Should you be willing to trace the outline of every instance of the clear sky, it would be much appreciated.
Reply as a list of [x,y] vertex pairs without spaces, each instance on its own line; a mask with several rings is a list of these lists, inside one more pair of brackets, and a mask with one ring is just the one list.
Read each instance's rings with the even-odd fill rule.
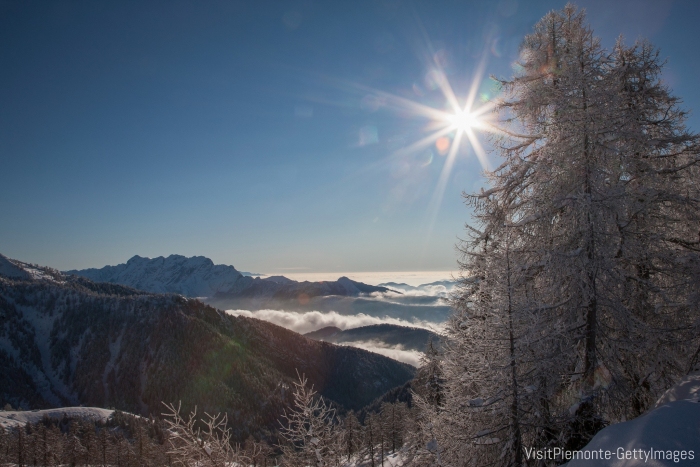
[[[480,62],[486,75],[509,76],[522,38],[548,10],[565,6],[565,2],[512,0],[492,1],[302,1],[0,1],[0,254],[65,270],[122,263],[132,256],[203,255],[242,270],[275,274],[291,272],[455,270],[455,244],[470,216],[460,194],[480,187],[481,166],[470,145],[462,144],[440,193],[440,177],[448,157],[432,145],[413,152],[400,151],[428,134],[430,120],[397,105],[382,92],[438,108],[447,108],[433,69],[440,64],[460,101],[465,100]],[[641,35],[650,38],[670,60],[664,77],[688,109],[700,109],[700,27],[700,1],[578,1],[587,10],[591,26],[609,48],[621,32],[631,41]],[[486,78],[478,87],[480,97],[492,96],[492,86]],[[691,117],[689,127],[700,131],[699,118]]]

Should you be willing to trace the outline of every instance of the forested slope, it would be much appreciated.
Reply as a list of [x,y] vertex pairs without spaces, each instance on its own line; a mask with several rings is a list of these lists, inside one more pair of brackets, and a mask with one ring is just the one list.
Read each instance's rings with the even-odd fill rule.
[[37,408],[79,404],[102,407],[111,407],[143,414],[161,413],[161,401],[182,401],[185,408],[199,406],[200,411],[227,413],[231,425],[243,435],[246,431],[275,424],[289,395],[288,384],[298,371],[307,375],[309,380],[324,397],[345,408],[358,409],[393,387],[403,384],[414,375],[411,366],[362,350],[315,341],[269,323],[249,318],[233,317],[193,299],[171,294],[152,294],[113,284],[101,283],[6,259],[0,259],[29,273],[0,276],[0,342],[0,404]]

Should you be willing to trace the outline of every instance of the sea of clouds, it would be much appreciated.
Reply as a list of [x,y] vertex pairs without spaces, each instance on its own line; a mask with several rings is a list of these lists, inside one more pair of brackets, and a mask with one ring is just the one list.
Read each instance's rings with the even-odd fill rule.
[[[441,334],[449,312],[449,296],[454,284],[421,284],[413,286],[403,284],[391,286],[392,291],[384,293],[375,293],[356,298],[346,297],[317,297],[306,306],[314,309],[301,309],[296,306],[285,306],[281,303],[276,306],[252,310],[244,309],[230,309],[226,312],[236,316],[255,318],[270,322],[299,333],[304,334],[330,326],[345,330],[380,324],[388,324],[426,329]],[[370,351],[416,366],[420,364],[422,353],[411,349],[406,349],[401,345],[390,345],[379,340],[343,342],[343,345],[350,345]]]
[[356,347],[389,357],[389,358],[409,364],[415,367],[419,367],[424,353],[409,349],[404,349],[402,345],[392,346],[378,340],[371,340],[369,341],[357,341],[344,343],[340,345],[350,345]]
[[438,323],[423,321],[416,319],[408,320],[390,317],[382,317],[372,316],[362,313],[351,315],[340,314],[334,311],[326,312],[316,311],[300,312],[269,309],[252,311],[248,310],[227,310],[227,312],[235,316],[242,316],[255,318],[270,322],[299,333],[304,334],[326,327],[333,326],[343,330],[378,324],[393,324],[402,326],[417,327],[437,331],[441,330]]

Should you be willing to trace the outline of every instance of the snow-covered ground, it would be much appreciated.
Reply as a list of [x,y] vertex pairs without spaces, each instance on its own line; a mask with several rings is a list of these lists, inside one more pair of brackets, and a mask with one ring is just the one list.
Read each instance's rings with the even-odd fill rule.
[[0,411],[0,426],[7,429],[25,425],[28,421],[32,424],[40,422],[46,414],[50,418],[61,419],[65,415],[69,418],[76,418],[105,421],[111,417],[115,410],[91,407],[65,407],[61,408],[43,410],[23,411]]
[[667,466],[700,466],[700,373],[694,373],[687,376],[663,395],[651,411],[633,420],[609,426],[599,432],[582,451],[587,458],[575,459],[568,463],[567,467],[621,467],[644,466],[652,467]]
[[657,402],[654,409],[675,401],[688,400],[696,402],[700,401],[700,371],[686,376],[682,379],[674,386],[667,391]]

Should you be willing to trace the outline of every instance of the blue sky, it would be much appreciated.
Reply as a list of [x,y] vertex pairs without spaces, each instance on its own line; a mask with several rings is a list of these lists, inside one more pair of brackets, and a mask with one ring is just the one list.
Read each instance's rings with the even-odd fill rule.
[[[66,269],[118,264],[133,256],[203,255],[243,270],[276,274],[297,271],[374,271],[455,270],[455,244],[470,216],[460,194],[480,187],[481,166],[467,144],[458,153],[437,212],[430,206],[446,159],[434,148],[400,156],[395,152],[426,135],[427,119],[378,103],[371,88],[439,108],[447,104],[429,78],[436,54],[459,98],[465,97],[479,63],[485,63],[485,75],[509,76],[522,38],[549,9],[564,7],[565,2],[539,1],[326,1],[250,2],[120,1],[0,1],[0,252],[10,257]],[[670,60],[664,77],[689,109],[700,107],[699,3],[690,1],[578,1],[587,10],[590,23],[608,48],[621,32],[631,41],[643,34]],[[480,95],[493,93],[487,78],[480,86]],[[697,132],[699,120],[691,116],[689,126]]]

